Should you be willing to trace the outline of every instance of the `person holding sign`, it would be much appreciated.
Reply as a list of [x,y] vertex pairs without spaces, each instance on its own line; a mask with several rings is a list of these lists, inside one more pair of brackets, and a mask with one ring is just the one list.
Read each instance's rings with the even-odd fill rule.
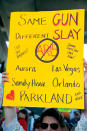
[[78,123],[76,129],[75,127],[75,131],[87,131],[87,63],[84,59],[84,65],[85,69],[84,76],[84,94],[85,104],[85,108],[83,113],[82,113],[80,121]]
[[[17,107],[5,107],[5,120],[2,125],[3,129],[3,131],[24,131],[24,130],[20,124],[19,123],[17,119],[16,108]],[[0,101],[0,105],[1,104],[3,97],[2,99],[3,94],[2,96],[3,88],[3,83],[8,82],[9,82],[8,78],[7,74],[8,76],[8,73],[4,72],[1,74],[0,72],[0,76],[3,76],[1,77],[0,78],[0,99],[1,97]]]
[[[19,123],[17,119],[16,108],[17,107],[5,107],[5,122],[3,124],[3,131],[16,131],[14,130],[19,131],[24,131],[24,130]],[[78,123],[77,128],[76,126],[75,131],[86,131],[87,129],[87,63],[85,60],[84,62],[84,66],[85,70],[84,75],[84,88],[85,86],[84,90],[85,104],[85,108],[83,113],[82,113],[80,121]],[[2,74],[2,83],[7,82],[9,82],[8,77],[7,75],[9,74],[5,72],[3,73]],[[64,129],[65,128],[60,128],[62,129],[55,127],[57,128],[53,129],[51,128],[50,131],[55,131],[53,130],[58,131],[63,131]],[[48,128],[48,124],[46,124],[46,129],[42,129],[43,127],[45,128],[44,125],[41,125],[41,127],[41,131],[48,131],[47,126]],[[42,123],[40,124],[44,123],[43,122],[46,123],[47,121],[48,120],[50,122],[51,119],[43,119],[42,118]],[[50,126],[51,127],[53,127],[52,124],[49,123]]]

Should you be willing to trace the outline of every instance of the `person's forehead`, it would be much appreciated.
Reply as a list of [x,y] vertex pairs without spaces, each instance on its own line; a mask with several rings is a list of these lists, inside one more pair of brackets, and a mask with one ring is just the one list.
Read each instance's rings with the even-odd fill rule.
[[24,116],[25,117],[27,115],[21,112],[19,112],[18,116]]
[[21,112],[18,113],[21,114],[26,115]]
[[42,122],[54,123],[58,123],[58,122],[54,117],[50,116],[46,116],[44,117]]

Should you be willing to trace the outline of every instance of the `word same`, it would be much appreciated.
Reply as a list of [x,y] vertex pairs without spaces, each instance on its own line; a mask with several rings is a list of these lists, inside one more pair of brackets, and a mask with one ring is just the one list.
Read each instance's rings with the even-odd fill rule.
[[31,18],[31,17],[28,18],[26,14],[22,15],[24,14],[20,15],[19,19],[20,19],[18,22],[19,27],[20,26],[29,25],[46,25],[47,23],[47,18],[45,17],[41,17],[37,18],[39,17],[35,17]]

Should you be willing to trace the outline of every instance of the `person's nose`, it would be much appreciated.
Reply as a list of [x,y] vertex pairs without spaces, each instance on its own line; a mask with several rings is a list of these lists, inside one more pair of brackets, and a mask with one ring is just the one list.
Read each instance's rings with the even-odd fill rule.
[[51,131],[53,130],[49,127],[51,126],[49,125],[46,131]]

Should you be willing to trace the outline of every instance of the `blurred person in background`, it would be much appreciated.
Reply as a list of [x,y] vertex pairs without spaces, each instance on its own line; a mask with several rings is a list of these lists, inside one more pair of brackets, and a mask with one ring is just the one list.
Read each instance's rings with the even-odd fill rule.
[[33,131],[35,119],[34,118],[34,112],[32,112],[29,114],[30,118],[28,124],[28,131]]
[[33,131],[40,131],[40,118],[39,118],[37,119],[36,119],[34,123],[34,127]]
[[19,110],[17,114],[18,120],[20,124],[23,128],[25,131],[27,131],[27,126],[28,114],[26,109],[21,109],[23,110]]
[[70,124],[73,126],[77,126],[77,124],[80,119],[80,113],[78,112],[74,112],[74,119],[73,117],[70,121]]
[[2,123],[4,119],[3,116],[3,107],[0,107],[0,131],[3,131],[2,127]]
[[82,111],[80,120],[79,120],[77,125],[75,129],[75,131],[87,131],[87,63],[84,59],[84,69],[85,67],[84,76],[84,101],[85,105],[84,106],[84,110]]

